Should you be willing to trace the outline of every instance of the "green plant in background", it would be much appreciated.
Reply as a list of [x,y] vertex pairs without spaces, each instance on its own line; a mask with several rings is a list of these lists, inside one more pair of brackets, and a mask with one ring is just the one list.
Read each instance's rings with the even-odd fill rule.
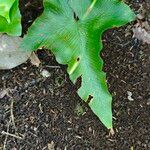
[[27,50],[32,51],[44,46],[44,47],[49,49],[55,54],[56,58],[59,63],[69,65],[67,70],[71,80],[74,84],[80,76],[81,78],[81,86],[78,90],[79,96],[86,102],[87,102],[93,111],[107,128],[112,128],[112,109],[111,107],[112,97],[109,92],[106,81],[106,76],[102,69],[103,69],[103,62],[99,55],[102,48],[102,43],[101,38],[104,31],[110,28],[118,27],[127,23],[131,21],[135,18],[134,14],[128,6],[119,0],[44,0],[44,10],[43,14],[39,17],[31,27],[20,48]]
[[78,103],[75,108],[74,112],[79,116],[83,115],[85,113],[84,109],[80,103]]
[[21,17],[19,9],[19,0],[0,0],[0,32],[10,34],[8,35],[16,36],[20,36],[22,31],[21,22]]

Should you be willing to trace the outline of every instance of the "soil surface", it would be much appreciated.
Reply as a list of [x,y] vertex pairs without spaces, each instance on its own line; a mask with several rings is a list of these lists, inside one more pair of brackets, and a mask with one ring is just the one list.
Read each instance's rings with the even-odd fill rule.
[[[88,107],[79,97],[76,92],[77,87],[71,83],[66,72],[66,66],[59,65],[56,61],[54,56],[48,51],[44,50],[36,52],[42,63],[39,67],[33,66],[29,61],[26,63],[18,67],[8,71],[0,71],[0,149],[13,150],[97,150],[150,150],[150,66],[150,46],[145,44],[133,37],[132,29],[136,21],[133,23],[118,29],[113,29],[105,32],[103,39],[104,47],[103,53],[101,54],[105,62],[104,70],[107,72],[107,77],[110,90],[113,96],[113,116],[114,130],[115,134],[113,135],[106,129]],[[23,1],[20,1],[20,6],[23,17],[22,21],[23,25],[23,32],[25,33],[33,21],[43,10],[41,1],[33,0],[27,0]],[[128,4],[130,4],[132,9],[138,14],[142,5],[147,12],[143,21],[148,20],[149,14],[148,14],[150,6],[149,1],[139,0],[127,0]]]

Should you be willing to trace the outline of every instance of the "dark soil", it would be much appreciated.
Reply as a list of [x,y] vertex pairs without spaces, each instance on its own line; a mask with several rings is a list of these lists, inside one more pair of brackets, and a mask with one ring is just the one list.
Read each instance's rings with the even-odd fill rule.
[[[104,49],[102,55],[105,62],[104,70],[107,72],[108,82],[110,90],[113,95],[113,119],[115,135],[111,136],[109,132],[101,123],[85,103],[83,103],[76,93],[76,87],[70,81],[66,71],[66,66],[62,66],[57,63],[54,56],[49,52],[44,50],[36,52],[42,63],[38,68],[32,65],[29,61],[26,63],[14,69],[7,71],[0,71],[0,91],[7,89],[8,93],[4,98],[0,99],[0,149],[6,148],[6,150],[53,150],[54,148],[57,150],[150,150],[150,56],[150,46],[141,42],[134,38],[132,38],[132,28],[135,22],[133,23],[121,28],[107,31],[104,35]],[[34,20],[43,11],[41,1],[34,0],[31,4],[27,1],[21,1],[21,9],[23,16],[23,21],[24,33]],[[128,0],[128,2],[137,14],[141,4],[148,12],[149,6],[148,1],[136,0]],[[43,70],[47,70],[49,73],[49,77],[44,77],[40,74]],[[128,99],[128,92],[132,93],[133,102]],[[14,137],[5,135],[4,132],[8,132],[18,137]],[[14,123],[9,121],[14,119]],[[148,13],[145,19],[148,19]]]

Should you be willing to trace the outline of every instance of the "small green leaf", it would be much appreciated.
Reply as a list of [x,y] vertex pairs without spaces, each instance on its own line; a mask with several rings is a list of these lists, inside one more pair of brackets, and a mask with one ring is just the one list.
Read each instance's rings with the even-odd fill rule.
[[56,58],[59,63],[68,65],[68,72],[73,83],[75,83],[80,76],[82,80],[81,88],[79,88],[78,93],[79,95],[84,101],[89,103],[89,105],[93,111],[107,128],[112,128],[112,113],[111,106],[112,98],[108,90],[106,82],[106,76],[102,69],[103,65],[103,62],[99,55],[102,48],[101,36],[104,31],[110,28],[123,25],[134,19],[134,14],[127,5],[122,2],[118,0],[53,0],[45,0],[44,5],[45,9],[42,15],[35,22],[31,27],[21,46],[23,48],[30,51],[35,50],[43,46],[49,49],[55,54]]
[[20,36],[22,31],[21,22],[21,17],[19,9],[19,1],[17,0],[0,0],[0,32],[9,34],[10,35],[16,36]]
[[9,13],[12,6],[15,1],[16,0],[0,0],[0,15],[4,17],[4,19],[5,17],[7,21],[10,22],[10,20]]
[[80,116],[84,114],[84,110],[82,106],[80,106],[82,105],[78,103],[76,106],[75,110],[74,110],[77,115]]

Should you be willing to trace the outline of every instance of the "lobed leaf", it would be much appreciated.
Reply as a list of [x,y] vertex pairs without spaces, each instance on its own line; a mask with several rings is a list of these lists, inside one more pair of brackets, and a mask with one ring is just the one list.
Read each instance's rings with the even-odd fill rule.
[[133,20],[135,16],[128,6],[122,2],[118,0],[44,0],[44,10],[43,14],[39,17],[31,27],[21,46],[23,48],[30,51],[35,50],[43,46],[51,50],[55,55],[58,62],[62,64],[67,64],[68,68],[67,70],[71,79],[74,84],[80,76],[82,80],[81,88],[79,88],[78,93],[79,95],[84,101],[89,103],[89,105],[93,111],[107,128],[112,128],[112,113],[111,106],[112,98],[108,90],[106,82],[106,74],[102,71],[103,66],[103,62],[99,55],[102,48],[101,36],[104,31],[110,28],[123,25]]

